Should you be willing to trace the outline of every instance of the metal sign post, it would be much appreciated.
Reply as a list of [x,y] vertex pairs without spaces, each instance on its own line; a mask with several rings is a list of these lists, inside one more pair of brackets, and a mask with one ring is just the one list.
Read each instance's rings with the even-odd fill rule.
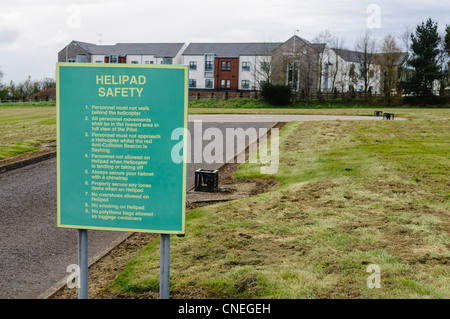
[[78,260],[80,272],[79,275],[79,282],[78,299],[88,299],[88,231],[85,229],[78,229]]
[[160,299],[169,299],[169,293],[170,271],[170,234],[161,234],[160,237]]

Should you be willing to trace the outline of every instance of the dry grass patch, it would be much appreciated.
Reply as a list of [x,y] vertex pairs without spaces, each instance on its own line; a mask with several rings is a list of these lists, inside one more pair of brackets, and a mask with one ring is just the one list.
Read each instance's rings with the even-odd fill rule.
[[[448,145],[450,131],[443,129],[448,119],[448,111],[426,111],[421,119],[419,110],[411,110],[414,120],[399,122],[305,122],[287,124],[280,133],[280,168],[276,174],[269,177],[261,175],[258,164],[242,164],[229,182],[247,181],[261,185],[278,185],[275,189],[237,200],[194,209],[187,216],[186,237],[171,236],[171,298],[437,298],[450,298],[449,260],[450,236],[448,189],[449,151]],[[91,298],[159,298],[159,241],[156,237],[143,251],[136,251],[119,275]],[[381,288],[370,289],[367,285],[367,267],[372,264],[379,265],[381,272]],[[278,184],[261,182],[274,179]]]
[[[449,236],[448,201],[443,200],[448,192],[448,149],[445,149],[449,132],[439,130],[443,119],[437,118],[402,122],[316,122],[292,123],[285,126],[281,133],[280,170],[272,177],[281,183],[276,190],[239,200],[196,209],[188,216],[186,238],[172,238],[171,298],[449,298]],[[133,260],[108,290],[123,297],[157,297],[159,275],[158,240]],[[367,266],[377,264],[381,270],[381,289],[367,288]],[[236,174],[236,178],[262,178],[257,164],[243,164]],[[418,181],[417,173],[429,176]],[[418,127],[421,135],[420,141],[416,140]],[[427,149],[417,152],[417,144]]]
[[56,140],[56,110],[54,106],[46,107],[0,107],[0,160],[24,153],[38,150],[46,142]]

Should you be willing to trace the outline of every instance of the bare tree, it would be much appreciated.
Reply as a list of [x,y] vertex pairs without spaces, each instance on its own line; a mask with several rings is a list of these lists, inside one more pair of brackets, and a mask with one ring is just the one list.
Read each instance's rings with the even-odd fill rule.
[[405,29],[399,37],[399,39],[403,45],[402,50],[407,53],[408,57],[409,56],[410,50],[411,40],[412,30],[410,26],[409,25],[405,25]]
[[322,87],[322,81],[325,76],[328,81],[329,73],[329,68],[324,65],[330,65],[330,55],[329,57],[330,52],[328,48],[330,47],[331,43],[333,43],[335,38],[331,33],[328,28],[320,33],[317,37],[313,39],[313,42],[316,43],[316,49],[318,52],[317,65],[316,69],[317,73],[316,80],[317,78],[317,92],[322,92],[323,88]]
[[398,80],[398,69],[400,60],[402,56],[401,50],[396,41],[394,37],[390,34],[387,34],[383,40],[381,46],[381,53],[376,55],[376,63],[379,65],[381,73],[381,79],[380,84],[381,90],[384,94],[386,100],[389,106],[391,103],[391,95],[393,90],[396,89]]
[[345,92],[346,86],[349,82],[349,78],[350,64],[346,63],[343,63],[339,68],[340,70],[336,77],[336,80],[335,85],[340,87],[340,89],[343,94],[344,90]]
[[313,93],[317,87],[317,55],[311,52],[307,52],[301,56],[301,62],[299,67],[301,76],[300,79],[299,87],[304,90],[307,102],[311,96],[311,93]]
[[272,83],[274,75],[276,70],[273,66],[273,58],[272,58],[274,50],[270,44],[268,44],[263,47],[262,51],[255,55],[254,60],[253,76],[254,80],[254,86],[262,81],[268,83]]
[[338,50],[342,50],[343,48],[344,41],[340,38],[336,36],[337,37],[334,37],[330,45],[332,49],[331,53],[333,56],[334,63],[331,67],[330,73],[331,85],[333,91],[336,87],[339,81],[338,76],[342,71],[343,73],[344,65],[341,65],[341,62],[338,54]]
[[450,24],[446,26],[446,27],[441,37],[441,42],[439,46],[440,53],[438,57],[438,60],[442,67],[441,69],[442,75],[439,81],[439,95],[445,95],[445,90],[450,84]]
[[374,78],[374,74],[375,70],[373,68],[374,59],[374,55],[376,48],[376,42],[373,37],[369,29],[364,35],[358,39],[355,46],[355,50],[357,53],[359,65],[360,76],[363,81],[363,92],[367,93],[372,82]]

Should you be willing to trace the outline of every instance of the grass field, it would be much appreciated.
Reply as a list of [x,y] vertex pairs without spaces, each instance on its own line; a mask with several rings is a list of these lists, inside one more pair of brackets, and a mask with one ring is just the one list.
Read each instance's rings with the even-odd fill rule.
[[[450,298],[450,243],[449,202],[450,132],[448,128],[449,110],[406,109],[401,112],[415,119],[409,121],[313,122],[291,123],[285,126],[280,135],[280,170],[272,177],[280,182],[279,188],[257,196],[195,209],[188,215],[186,237],[171,236],[171,298]],[[108,290],[134,298],[158,297],[159,275],[159,241],[155,240],[130,262]],[[243,164],[236,173],[236,178],[261,178],[258,164]],[[376,264],[380,270],[381,287],[370,289],[366,283],[369,276],[368,265]]]
[[[279,188],[257,196],[196,209],[188,215],[186,237],[171,236],[171,297],[176,298],[450,298],[449,178],[450,150],[449,109],[395,108],[377,108],[411,119],[407,121],[365,121],[357,122],[335,121],[289,123],[280,133],[280,167],[276,175],[261,176],[258,164],[243,164],[235,174],[236,178],[273,178],[280,182]],[[29,103],[22,105],[1,105],[0,110],[0,159],[36,149],[40,143],[55,139],[55,106],[46,104]],[[114,292],[136,297],[158,296],[159,274],[159,241],[155,240],[131,262],[108,289]],[[245,113],[373,115],[373,108],[305,109],[283,108],[208,108],[190,108],[191,113]],[[381,269],[381,288],[368,289],[367,284],[367,267],[373,263]]]
[[56,134],[56,108],[47,102],[30,102],[32,103],[14,104],[4,103],[0,104],[0,160],[27,152],[33,151],[38,149],[40,143],[55,140]]
[[[56,116],[55,101],[47,102],[5,103],[0,104],[0,160],[17,155],[37,150],[40,143],[55,140],[56,136]],[[308,114],[331,115],[358,115],[373,116],[374,107],[326,108],[326,106],[314,108],[297,108],[291,107],[287,108],[269,107],[261,102],[248,99],[218,100],[204,99],[190,101],[190,114]],[[376,108],[376,110],[394,113],[398,116],[423,119],[430,118],[448,118],[448,109],[400,108]]]

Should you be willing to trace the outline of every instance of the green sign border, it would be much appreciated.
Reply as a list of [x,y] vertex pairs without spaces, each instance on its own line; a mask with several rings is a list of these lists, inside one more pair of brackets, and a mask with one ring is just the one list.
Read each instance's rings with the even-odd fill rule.
[[[67,228],[116,231],[133,232],[168,234],[184,234],[185,232],[186,209],[187,169],[187,151],[183,152],[183,170],[182,217],[182,229],[179,231],[155,230],[147,229],[100,227],[61,224],[61,201],[60,194],[61,190],[60,179],[61,172],[60,151],[60,104],[60,68],[65,66],[72,67],[76,66],[98,68],[148,68],[171,69],[180,69],[185,71],[184,86],[184,121],[185,135],[188,127],[188,115],[189,93],[189,70],[187,65],[168,65],[116,64],[101,64],[79,63],[56,63],[56,100],[57,134],[57,218],[57,226],[61,228]],[[187,139],[184,135],[184,150],[187,150]]]

